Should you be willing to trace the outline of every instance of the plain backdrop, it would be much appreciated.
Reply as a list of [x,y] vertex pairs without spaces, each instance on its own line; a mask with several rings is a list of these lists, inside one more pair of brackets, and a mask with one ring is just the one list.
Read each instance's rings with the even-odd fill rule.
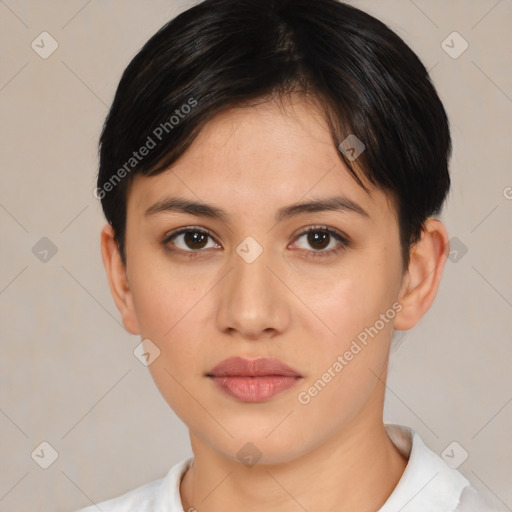
[[[0,264],[0,439],[0,512],[69,511],[111,497],[163,476],[172,465],[191,454],[187,430],[161,398],[147,370],[132,353],[141,340],[124,331],[107,285],[99,249],[99,234],[104,222],[99,202],[94,197],[99,133],[123,70],[143,44],[161,26],[191,3],[167,0],[0,0]],[[451,165],[453,188],[442,216],[452,239],[452,251],[435,304],[414,330],[399,334],[390,364],[385,421],[412,426],[439,455],[454,442],[457,456],[468,455],[458,469],[480,489],[492,493],[512,510],[512,395],[510,322],[512,309],[512,177],[510,163],[512,104],[512,0],[355,0],[351,3],[380,18],[405,39],[428,68],[451,121],[454,153]]]

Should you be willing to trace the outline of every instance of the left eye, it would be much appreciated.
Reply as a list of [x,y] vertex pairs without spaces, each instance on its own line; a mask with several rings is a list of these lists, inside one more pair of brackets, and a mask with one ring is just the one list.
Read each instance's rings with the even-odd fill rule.
[[[337,251],[342,246],[348,245],[348,241],[343,236],[329,228],[323,227],[314,227],[309,229],[300,235],[297,240],[304,238],[307,244],[314,249],[314,252],[324,252],[328,253]],[[300,247],[298,248],[308,250],[308,247]]]

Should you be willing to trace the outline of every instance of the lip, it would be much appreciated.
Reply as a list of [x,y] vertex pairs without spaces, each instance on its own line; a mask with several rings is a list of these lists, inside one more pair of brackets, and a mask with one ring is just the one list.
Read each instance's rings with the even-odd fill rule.
[[239,357],[225,359],[205,375],[214,382],[217,387],[230,396],[244,402],[262,402],[290,388],[303,378],[300,373],[276,359],[262,358],[250,360]]
[[223,361],[214,367],[207,375],[216,377],[233,376],[254,377],[271,376],[302,377],[300,373],[278,360],[273,358],[260,358],[251,360],[240,357],[233,357]]

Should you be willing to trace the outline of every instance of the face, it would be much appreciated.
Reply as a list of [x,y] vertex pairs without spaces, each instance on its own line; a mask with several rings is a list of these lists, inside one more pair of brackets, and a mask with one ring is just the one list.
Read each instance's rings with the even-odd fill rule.
[[[158,347],[160,354],[148,368],[162,395],[195,437],[233,461],[241,447],[251,441],[262,454],[262,463],[285,462],[306,453],[359,422],[381,419],[382,411],[375,409],[378,377],[384,374],[402,280],[402,269],[398,225],[393,206],[384,192],[372,188],[369,194],[358,185],[340,159],[325,122],[312,106],[300,101],[279,106],[272,102],[222,113],[208,123],[193,144],[172,169],[154,177],[135,177],[128,196],[126,235],[126,275],[131,303],[124,316],[125,324]],[[230,357],[277,359],[296,371],[292,385],[271,396],[264,393],[279,384],[275,377],[259,387],[260,394],[253,401],[225,392],[209,374],[217,364]],[[179,209],[170,199],[207,204],[209,208]],[[326,204],[308,208],[296,206],[314,202]],[[243,394],[244,383],[231,386]]]

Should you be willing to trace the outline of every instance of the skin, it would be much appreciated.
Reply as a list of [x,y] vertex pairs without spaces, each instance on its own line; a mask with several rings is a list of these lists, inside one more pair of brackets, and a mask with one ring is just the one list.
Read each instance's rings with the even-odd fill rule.
[[[392,329],[410,330],[428,310],[436,294],[448,251],[448,235],[441,221],[430,219],[425,223],[422,239],[412,247],[409,268],[402,266],[397,218],[393,204],[385,192],[373,187],[368,195],[353,179],[337,154],[326,124],[312,104],[290,98],[227,111],[212,119],[187,151],[171,169],[155,177],[135,177],[128,194],[126,237],[127,266],[123,266],[111,226],[102,229],[102,254],[111,290],[127,331],[154,342],[161,354],[148,368],[164,399],[188,427],[195,461],[180,483],[180,493],[185,512],[193,507],[201,512],[274,510],[296,512],[301,506],[310,511],[377,511],[397,485],[407,463],[386,434],[382,418],[386,375]],[[219,391],[205,374],[223,359],[234,356],[277,358],[298,371],[304,378],[294,387],[263,403],[243,403]],[[306,406],[296,397],[318,380],[366,327],[372,326],[394,303],[400,303],[401,310]],[[276,223],[275,212],[283,206],[336,195],[346,197],[363,207],[368,217],[351,211],[304,212]],[[225,220],[172,211],[144,215],[148,208],[170,196],[205,202],[227,211]],[[333,236],[314,246],[302,232],[319,225],[342,233],[350,242],[336,254],[320,255],[340,244]],[[198,227],[212,234],[199,245],[187,244],[184,236],[162,243],[168,235],[183,227]],[[250,235],[263,247],[263,254],[249,264],[235,250]],[[235,455],[249,441],[263,454],[257,464],[248,468]]]

